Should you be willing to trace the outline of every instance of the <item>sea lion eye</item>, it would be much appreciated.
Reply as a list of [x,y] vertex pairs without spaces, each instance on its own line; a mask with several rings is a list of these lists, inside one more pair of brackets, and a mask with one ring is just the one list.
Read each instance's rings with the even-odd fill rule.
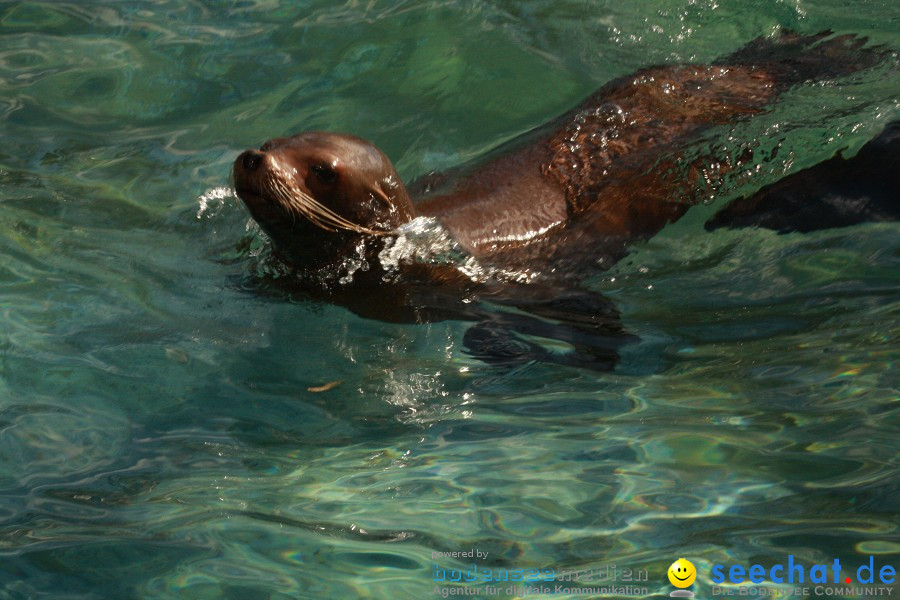
[[331,165],[323,164],[317,164],[312,166],[312,170],[321,182],[327,184],[332,184],[336,182],[338,178],[338,173]]

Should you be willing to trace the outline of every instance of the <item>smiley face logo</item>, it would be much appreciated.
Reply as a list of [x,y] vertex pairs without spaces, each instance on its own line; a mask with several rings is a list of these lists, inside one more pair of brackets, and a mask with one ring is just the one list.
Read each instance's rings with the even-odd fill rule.
[[696,578],[697,572],[693,564],[689,561],[683,558],[678,558],[669,568],[667,573],[670,583],[676,587],[681,588],[686,588],[693,584]]

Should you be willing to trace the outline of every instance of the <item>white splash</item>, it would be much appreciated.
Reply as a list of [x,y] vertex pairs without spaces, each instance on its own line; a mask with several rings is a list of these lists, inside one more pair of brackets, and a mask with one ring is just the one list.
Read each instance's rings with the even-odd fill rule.
[[385,280],[391,280],[397,275],[401,265],[416,263],[446,264],[454,267],[474,281],[482,281],[490,276],[490,272],[456,242],[447,230],[434,217],[418,217],[401,226],[395,231],[396,237],[387,241],[386,245],[379,254],[379,260],[385,272]]
[[390,281],[398,275],[401,265],[414,263],[441,264],[453,267],[474,282],[480,283],[492,279],[525,283],[530,282],[540,276],[540,272],[529,269],[516,270],[484,265],[454,240],[450,232],[433,217],[418,217],[395,230],[396,237],[389,239],[378,257],[385,272],[384,281]]
[[196,216],[198,219],[215,217],[225,205],[227,199],[236,197],[234,190],[229,187],[216,187],[208,190],[198,198],[198,210]]
[[367,271],[369,267],[366,257],[366,243],[365,239],[361,239],[355,249],[355,254],[342,261],[340,269],[346,269],[346,274],[339,279],[339,284],[346,285],[352,283],[354,276],[357,271]]

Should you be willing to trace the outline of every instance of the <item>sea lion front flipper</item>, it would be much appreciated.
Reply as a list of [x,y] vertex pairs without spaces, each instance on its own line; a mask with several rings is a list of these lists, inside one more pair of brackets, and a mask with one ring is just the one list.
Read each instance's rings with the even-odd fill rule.
[[853,158],[846,159],[838,154],[828,160],[793,174],[773,184],[764,187],[751,196],[737,199],[719,211],[704,225],[709,231],[722,227],[732,228],[754,226],[777,230],[781,233],[796,231],[805,232],[828,228],[848,226],[864,222],[900,220],[900,120],[887,125],[880,135],[863,146]]
[[[464,335],[463,343],[466,350],[471,356],[491,365],[507,367],[520,366],[529,363],[552,363],[604,372],[611,371],[619,361],[619,353],[606,345],[592,345],[588,343],[572,344],[572,349],[557,352],[548,349],[535,342],[522,338],[518,330],[522,323],[522,319],[517,319],[515,323],[503,322],[506,320],[487,320],[470,327]],[[555,331],[544,329],[542,337],[550,340],[570,342],[570,336],[566,335],[559,336],[560,328]]]
[[[567,290],[548,296],[545,289],[532,292],[526,287],[513,298],[495,297],[491,299],[501,306],[467,331],[464,338],[464,345],[470,354],[490,364],[512,366],[532,362],[547,362],[604,372],[612,370],[619,361],[618,349],[625,344],[639,339],[625,331],[616,308],[610,300],[597,293],[581,289]],[[550,346],[558,346],[561,341],[567,347],[550,350]],[[547,341],[546,347],[538,342],[539,338]],[[513,307],[514,311],[505,309],[503,305]]]

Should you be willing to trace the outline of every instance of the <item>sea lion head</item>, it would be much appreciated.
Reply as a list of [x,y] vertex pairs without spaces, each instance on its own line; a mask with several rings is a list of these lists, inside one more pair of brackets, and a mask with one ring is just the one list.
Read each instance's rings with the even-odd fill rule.
[[235,190],[255,220],[270,237],[277,249],[302,266],[323,266],[347,256],[362,238],[385,236],[414,217],[414,211],[407,192],[389,159],[374,145],[363,139],[351,135],[321,132],[307,132],[291,137],[270,139],[257,150],[248,150],[237,156],[233,168]]

